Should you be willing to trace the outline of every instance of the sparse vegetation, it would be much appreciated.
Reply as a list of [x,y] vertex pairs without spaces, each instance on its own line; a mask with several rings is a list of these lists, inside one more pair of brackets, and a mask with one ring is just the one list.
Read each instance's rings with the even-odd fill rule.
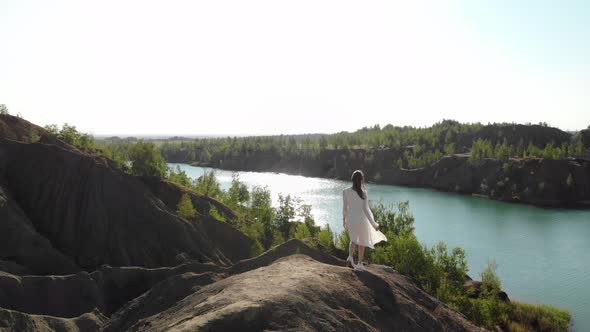
[[10,114],[8,108],[6,104],[0,104],[0,114],[3,115],[8,115]]
[[185,193],[181,197],[181,199],[177,207],[177,215],[182,218],[189,220],[195,218],[195,217],[197,213],[193,205],[189,195]]
[[574,183],[573,182],[573,178],[571,173],[570,173],[567,178],[566,181],[566,185],[567,183],[568,187],[572,187]]
[[40,141],[41,136],[39,135],[35,132],[34,131],[31,135],[31,141],[32,143],[36,143]]
[[43,128],[53,135],[54,135],[59,139],[69,144],[82,149],[93,149],[97,146],[94,138],[91,134],[78,131],[76,127],[65,122],[61,127],[61,128],[54,124],[48,125]]
[[509,305],[509,309],[508,316],[509,320],[507,331],[535,331],[544,332],[567,331],[571,320],[571,315],[568,311],[545,305],[535,305],[516,302],[511,302]]

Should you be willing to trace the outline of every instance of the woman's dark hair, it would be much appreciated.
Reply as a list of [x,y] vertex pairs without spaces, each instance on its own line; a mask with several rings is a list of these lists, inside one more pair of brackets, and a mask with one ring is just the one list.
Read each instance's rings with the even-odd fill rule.
[[351,178],[353,183],[352,188],[356,191],[360,198],[364,200],[365,199],[364,182],[364,174],[359,170],[355,170],[353,173]]

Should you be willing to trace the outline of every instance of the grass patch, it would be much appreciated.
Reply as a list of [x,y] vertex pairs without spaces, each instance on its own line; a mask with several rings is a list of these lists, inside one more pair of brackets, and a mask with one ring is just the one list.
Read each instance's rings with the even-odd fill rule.
[[554,332],[567,331],[571,320],[571,315],[568,311],[546,305],[535,305],[516,302],[510,303],[511,309],[509,312],[509,316],[510,322],[508,326],[508,331],[529,331]]

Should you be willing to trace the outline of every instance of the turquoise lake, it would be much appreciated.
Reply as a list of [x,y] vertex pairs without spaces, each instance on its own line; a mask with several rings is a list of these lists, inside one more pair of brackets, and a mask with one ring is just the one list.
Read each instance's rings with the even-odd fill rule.
[[[498,272],[504,289],[512,300],[541,304],[548,304],[570,310],[573,315],[573,331],[590,331],[590,211],[557,209],[549,209],[499,202],[483,198],[441,192],[425,189],[369,184],[368,189],[370,201],[376,202],[381,201],[387,204],[408,200],[415,219],[415,232],[419,240],[429,246],[444,240],[450,247],[459,246],[466,250],[471,278],[478,279],[488,259],[494,259],[498,265]],[[279,193],[295,195],[311,206],[317,224],[328,224],[337,232],[342,231],[341,219],[342,213],[342,191],[350,182],[272,173],[238,172],[241,180],[250,185],[268,186],[276,202]],[[202,175],[206,169],[183,164],[168,164],[174,167],[178,166],[193,178]],[[216,174],[224,190],[230,187],[232,171],[216,170]]]

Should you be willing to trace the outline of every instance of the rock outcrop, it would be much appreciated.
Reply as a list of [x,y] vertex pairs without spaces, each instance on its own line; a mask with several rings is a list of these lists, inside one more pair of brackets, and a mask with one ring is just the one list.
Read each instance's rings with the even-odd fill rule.
[[213,330],[225,331],[298,330],[367,331],[387,330],[420,331],[480,331],[461,315],[421,291],[406,278],[383,266],[371,266],[368,272],[356,272],[345,267],[323,264],[304,255],[290,255],[270,265],[237,275],[203,286],[199,275],[187,274],[166,280],[116,313],[106,327],[105,332],[126,329],[133,331],[180,331]]

